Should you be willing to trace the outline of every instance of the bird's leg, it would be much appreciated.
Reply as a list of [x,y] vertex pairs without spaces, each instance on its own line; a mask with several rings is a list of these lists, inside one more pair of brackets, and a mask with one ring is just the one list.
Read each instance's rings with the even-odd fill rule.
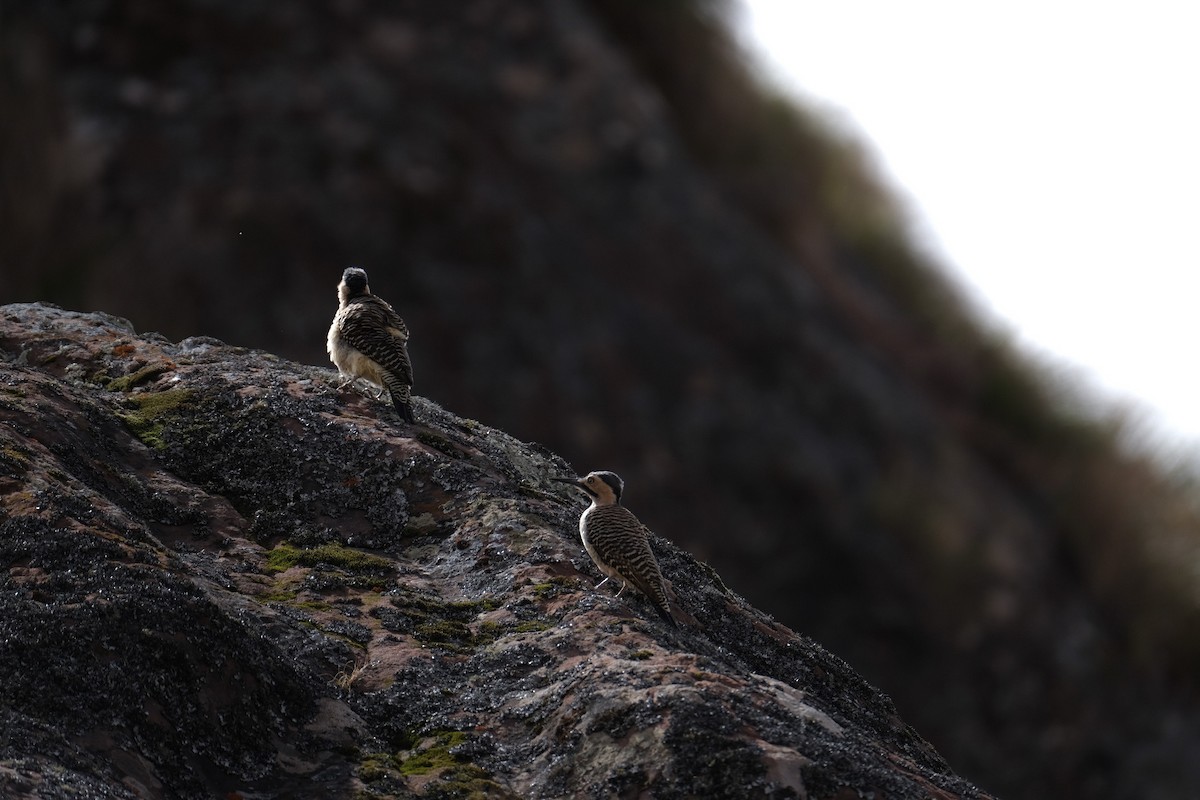
[[627,587],[628,583],[623,581],[621,587],[616,594],[616,597],[620,597],[620,596]]
[[386,390],[384,387],[380,387],[378,392],[375,396],[375,400],[381,400]]
[[606,576],[603,580],[594,587],[594,589],[598,589],[605,584],[609,580],[611,576]]
[[341,376],[345,378],[337,387],[337,391],[340,391],[344,389],[349,385],[353,383],[357,379],[353,376]]

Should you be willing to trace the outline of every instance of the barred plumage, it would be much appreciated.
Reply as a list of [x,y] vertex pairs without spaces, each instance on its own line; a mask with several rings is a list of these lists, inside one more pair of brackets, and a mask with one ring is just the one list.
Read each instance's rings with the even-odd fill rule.
[[662,573],[650,545],[650,531],[627,509],[619,504],[624,482],[615,473],[600,470],[580,479],[554,478],[557,482],[569,483],[583,489],[593,502],[581,515],[579,523],[580,535],[586,551],[605,577],[596,589],[612,577],[621,582],[620,595],[628,585],[632,585],[653,603],[660,616],[672,625],[677,625]]
[[409,331],[403,320],[387,302],[371,294],[365,270],[352,267],[345,270],[338,287],[339,307],[328,333],[327,348],[332,361],[347,379],[342,387],[360,377],[387,390],[397,411],[404,420],[411,423],[414,419],[411,404],[412,371],[406,345],[409,337]]

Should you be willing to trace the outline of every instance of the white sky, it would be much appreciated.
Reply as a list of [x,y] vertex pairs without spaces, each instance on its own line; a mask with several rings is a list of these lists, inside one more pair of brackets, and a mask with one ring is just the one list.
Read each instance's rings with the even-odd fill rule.
[[948,0],[823,0],[745,0],[740,24],[748,44],[761,46],[769,76],[805,100],[825,108],[871,147],[890,183],[908,200],[917,231],[968,292],[1029,350],[1042,352],[1103,395],[1143,412],[1150,437],[1169,445],[1200,444],[1200,383],[1194,346],[1200,339],[1200,201],[1200,11],[1179,0],[1086,3],[1064,0],[977,3]]

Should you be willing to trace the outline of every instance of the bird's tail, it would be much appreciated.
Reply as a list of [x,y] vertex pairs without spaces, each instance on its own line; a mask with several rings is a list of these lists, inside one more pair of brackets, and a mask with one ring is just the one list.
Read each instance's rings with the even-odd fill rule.
[[392,402],[400,417],[407,423],[414,423],[415,419],[412,408],[411,399],[411,390],[409,386],[392,382],[388,387]]
[[405,422],[411,424],[415,422],[415,418],[412,410],[411,401],[401,399],[393,394],[393,403],[398,413]]
[[668,623],[672,626],[678,628],[679,624],[680,616],[677,612],[677,605],[673,602],[671,597],[664,587],[663,592],[657,592],[652,595],[648,595],[658,614]]

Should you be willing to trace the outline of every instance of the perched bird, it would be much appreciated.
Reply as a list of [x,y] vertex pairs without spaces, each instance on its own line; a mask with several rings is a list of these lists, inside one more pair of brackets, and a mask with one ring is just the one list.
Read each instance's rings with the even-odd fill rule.
[[630,583],[651,601],[660,615],[673,626],[677,626],[671,607],[662,573],[650,546],[650,531],[627,509],[620,504],[624,481],[611,471],[595,471],[582,478],[552,478],[552,480],[577,486],[589,495],[592,504],[582,513],[579,522],[581,539],[588,554],[605,577],[595,588],[614,578],[622,583],[618,597]]
[[332,360],[346,380],[340,385],[339,390],[360,377],[383,388],[376,397],[381,398],[385,388],[390,394],[392,402],[400,416],[409,424],[414,421],[411,403],[412,370],[406,346],[409,336],[408,328],[390,304],[370,293],[366,271],[351,266],[345,270],[338,286],[339,307],[328,333],[327,349]]

